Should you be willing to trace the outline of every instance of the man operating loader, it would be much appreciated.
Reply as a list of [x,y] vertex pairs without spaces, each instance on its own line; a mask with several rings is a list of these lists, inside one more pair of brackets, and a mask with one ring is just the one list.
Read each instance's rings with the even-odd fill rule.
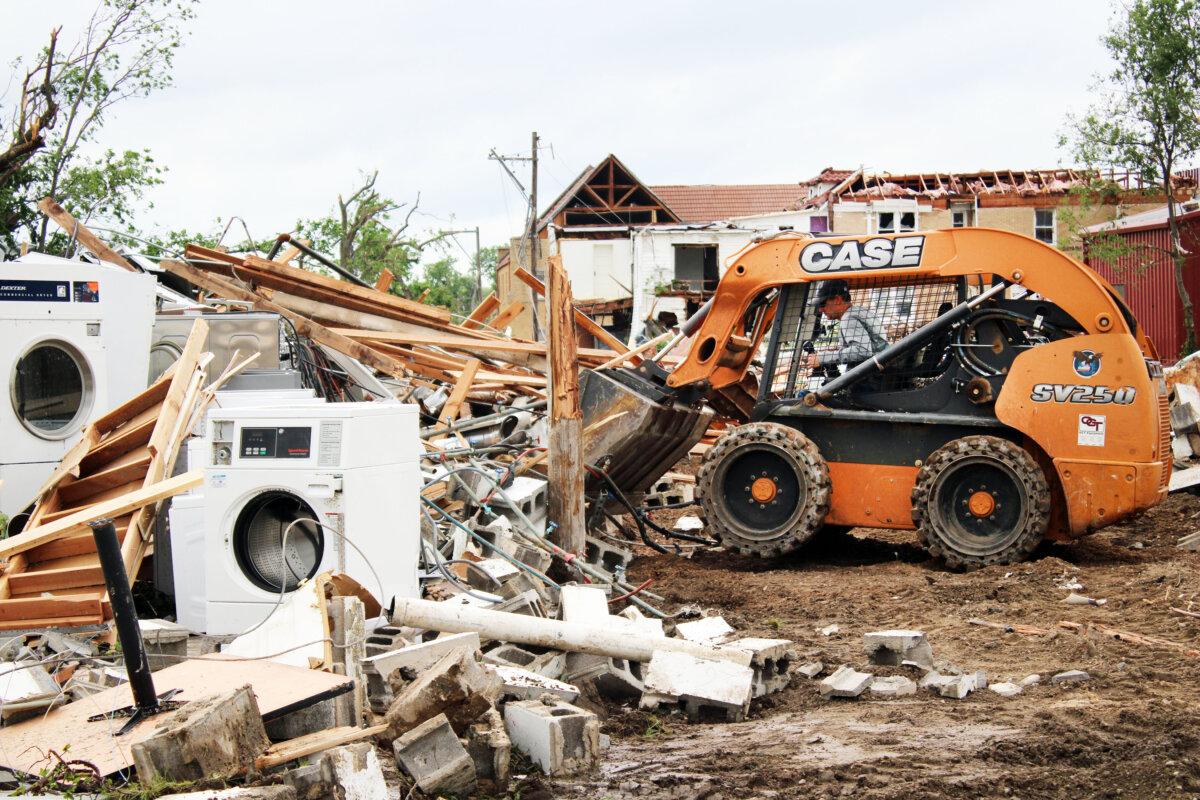
[[853,306],[851,294],[846,280],[835,279],[822,282],[819,286],[816,303],[817,310],[831,320],[837,320],[839,348],[808,355],[806,362],[808,367],[843,365],[854,366],[866,360],[886,347],[888,341],[879,331],[875,323],[860,309]]

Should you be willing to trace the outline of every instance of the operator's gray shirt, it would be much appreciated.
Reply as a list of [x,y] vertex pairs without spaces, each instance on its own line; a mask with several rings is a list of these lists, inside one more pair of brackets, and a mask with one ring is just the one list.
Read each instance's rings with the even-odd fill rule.
[[840,342],[840,348],[819,354],[820,365],[849,364],[856,364],[866,360],[886,347],[887,340],[879,331],[874,321],[868,318],[859,308],[852,306],[839,320],[838,334]]

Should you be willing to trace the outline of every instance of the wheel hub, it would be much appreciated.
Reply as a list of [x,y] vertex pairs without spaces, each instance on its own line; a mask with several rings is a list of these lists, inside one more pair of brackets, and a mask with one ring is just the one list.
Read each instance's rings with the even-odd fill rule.
[[994,496],[990,493],[986,491],[980,490],[972,493],[968,500],[968,508],[971,514],[979,518],[984,518],[989,516],[995,511],[996,503]]
[[773,478],[765,477],[756,478],[751,486],[751,495],[756,502],[765,503],[772,501],[775,497],[778,491],[778,487],[776,482]]

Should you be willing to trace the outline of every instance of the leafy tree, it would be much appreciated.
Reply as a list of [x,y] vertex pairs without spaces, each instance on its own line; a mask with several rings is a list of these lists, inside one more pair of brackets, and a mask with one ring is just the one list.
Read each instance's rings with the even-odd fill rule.
[[[21,230],[36,250],[62,250],[68,238],[49,229],[48,220],[36,213],[36,201],[52,195],[84,222],[96,218],[128,227],[135,207],[144,199],[146,190],[161,182],[161,169],[147,151],[98,149],[98,136],[112,108],[123,101],[144,96],[170,85],[173,60],[187,23],[192,19],[196,0],[102,0],[76,43],[65,54],[57,45],[57,30],[27,75],[42,75],[33,99],[36,113],[54,112],[38,132],[42,142],[0,183],[0,209],[4,214],[4,230],[10,246]],[[19,107],[10,113],[12,141],[29,140],[27,118]]]
[[1183,280],[1183,268],[1187,253],[1181,240],[1174,199],[1173,175],[1177,167],[1200,153],[1200,8],[1195,0],[1136,0],[1118,12],[1103,42],[1113,61],[1111,72],[1101,77],[1098,100],[1083,116],[1070,119],[1071,143],[1077,157],[1088,166],[1129,167],[1150,183],[1160,185],[1166,198],[1169,234],[1177,293],[1183,306],[1187,350],[1197,347],[1193,304]]
[[[413,230],[412,220],[419,208],[419,196],[411,203],[398,203],[383,195],[376,187],[378,171],[362,175],[361,182],[349,196],[338,195],[336,212],[328,216],[298,221],[294,237],[310,240],[311,248],[336,260],[344,269],[373,285],[385,268],[393,275],[391,293],[414,300],[427,292],[426,302],[447,307],[459,315],[470,311],[475,288],[473,270],[465,273],[456,268],[454,259],[444,255],[448,234],[444,231],[418,233]],[[484,276],[494,274],[495,247],[481,253]],[[422,267],[421,262],[430,248],[441,248],[443,257]],[[311,259],[300,257],[300,263],[312,268]]]

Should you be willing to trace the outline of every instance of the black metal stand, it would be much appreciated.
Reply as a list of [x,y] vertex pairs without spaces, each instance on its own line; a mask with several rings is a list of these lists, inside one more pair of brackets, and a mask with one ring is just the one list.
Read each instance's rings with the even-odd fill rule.
[[111,519],[99,519],[90,523],[107,589],[117,631],[134,700],[133,705],[89,717],[89,722],[124,717],[129,719],[116,735],[123,735],[146,718],[178,707],[182,703],[169,700],[180,690],[174,689],[160,695],[156,693],[141,634],[139,622],[115,527]]

